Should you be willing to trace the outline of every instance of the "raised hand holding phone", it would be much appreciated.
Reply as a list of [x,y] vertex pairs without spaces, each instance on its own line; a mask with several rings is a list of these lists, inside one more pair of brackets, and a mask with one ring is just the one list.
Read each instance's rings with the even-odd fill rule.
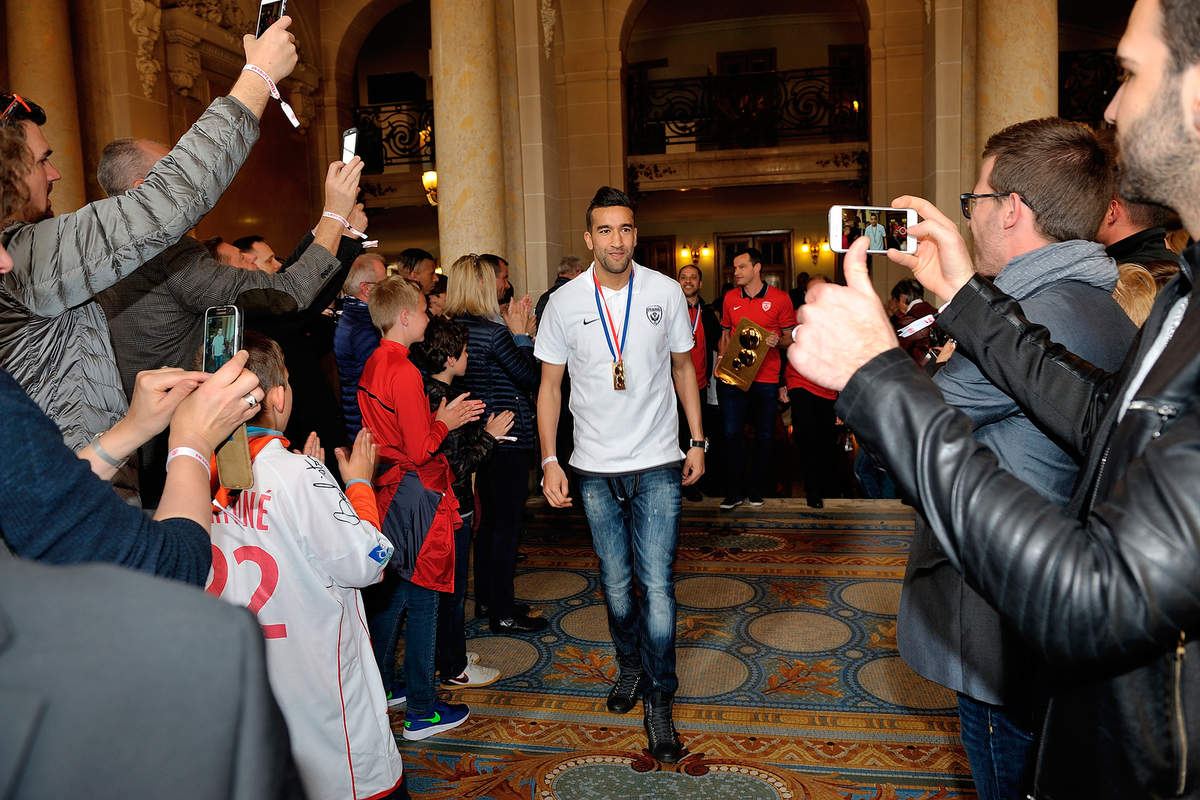
[[911,233],[919,242],[915,254],[888,251],[888,259],[911,270],[922,286],[944,300],[950,300],[974,275],[974,266],[966,245],[955,224],[932,203],[922,198],[907,195],[894,199],[893,204],[900,208],[912,209],[924,219],[912,228]]

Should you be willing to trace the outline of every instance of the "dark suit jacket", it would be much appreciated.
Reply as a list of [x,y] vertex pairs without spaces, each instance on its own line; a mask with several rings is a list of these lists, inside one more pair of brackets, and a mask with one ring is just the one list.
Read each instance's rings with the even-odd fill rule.
[[268,684],[262,636],[254,616],[189,586],[106,565],[53,567],[0,556],[0,784],[0,798],[6,800],[56,798],[191,798],[200,799],[302,797],[283,719]]

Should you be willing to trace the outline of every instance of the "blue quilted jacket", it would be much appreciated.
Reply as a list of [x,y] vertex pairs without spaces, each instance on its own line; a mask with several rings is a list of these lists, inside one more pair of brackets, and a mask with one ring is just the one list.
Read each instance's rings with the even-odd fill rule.
[[455,390],[470,392],[473,399],[482,399],[486,405],[485,415],[506,410],[512,410],[516,419],[508,435],[518,437],[516,442],[499,441],[496,447],[504,449],[537,450],[536,429],[533,398],[540,381],[540,366],[533,354],[533,340],[525,335],[514,336],[503,323],[465,314],[455,320],[467,326],[469,333],[466,375],[455,381]]
[[334,335],[334,354],[337,366],[340,386],[340,398],[346,425],[349,441],[353,442],[362,425],[357,396],[357,387],[366,361],[378,346],[381,338],[379,331],[372,325],[367,303],[347,296]]

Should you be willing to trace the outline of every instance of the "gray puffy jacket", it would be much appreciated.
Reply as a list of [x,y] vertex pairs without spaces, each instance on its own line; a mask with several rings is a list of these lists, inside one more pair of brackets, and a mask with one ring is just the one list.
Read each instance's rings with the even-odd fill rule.
[[93,435],[108,429],[126,413],[127,405],[112,349],[105,314],[92,297],[132,272],[187,233],[218,200],[243,163],[259,134],[259,119],[234,98],[219,97],[138,188],[121,195],[91,203],[76,211],[33,224],[17,223],[0,232],[0,239],[14,260],[14,270],[0,277],[0,365],[17,380],[39,407],[58,425],[68,446],[78,451]]

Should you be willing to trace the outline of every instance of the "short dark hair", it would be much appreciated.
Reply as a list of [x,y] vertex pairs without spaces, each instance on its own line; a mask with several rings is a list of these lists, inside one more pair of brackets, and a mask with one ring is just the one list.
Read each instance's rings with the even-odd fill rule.
[[253,234],[238,238],[230,244],[243,253],[251,251],[254,244],[266,241],[262,235]]
[[248,354],[246,369],[255,374],[259,380],[259,386],[265,393],[278,386],[284,386],[287,382],[285,360],[281,349],[276,341],[254,330],[245,330],[243,336],[242,349],[246,350]]
[[421,261],[428,260],[435,260],[432,254],[420,248],[408,248],[401,252],[399,256],[400,271],[410,274]]
[[611,186],[604,186],[598,189],[586,210],[585,221],[587,230],[591,232],[593,211],[597,208],[616,207],[625,207],[630,209],[631,214],[636,213],[636,206],[633,200],[624,192]]
[[442,372],[446,367],[447,358],[456,358],[461,355],[468,342],[468,328],[463,324],[439,317],[432,317],[425,330],[423,341],[413,343],[410,349],[410,360],[423,372],[432,375]]
[[891,289],[891,296],[893,300],[900,300],[902,297],[906,303],[910,304],[925,299],[924,288],[916,279],[910,278],[906,278],[898,281]]
[[208,251],[211,258],[217,259],[217,247],[225,242],[221,236],[215,236],[207,239],[203,240],[202,244]]
[[1135,202],[1127,199],[1120,194],[1121,174],[1120,151],[1114,128],[1105,128],[1096,131],[1096,137],[1108,152],[1113,174],[1114,190],[1119,201],[1122,205],[1129,222],[1141,229],[1155,227],[1170,228],[1178,219],[1177,215],[1168,207],[1152,203]]
[[762,263],[762,252],[756,248],[749,246],[744,246],[734,251],[732,255],[732,260],[744,254],[749,257],[752,265]]
[[147,164],[147,154],[140,139],[126,137],[113,140],[104,146],[97,168],[97,181],[108,197],[117,196],[130,189],[137,180],[145,178],[152,164]]
[[507,260],[498,255],[490,253],[485,253],[478,256],[479,262],[492,268],[493,272],[497,275],[499,275],[502,265],[508,265]]
[[1162,37],[1171,55],[1171,74],[1175,76],[1200,60],[1200,17],[1195,0],[1161,0]]
[[13,104],[12,108],[0,124],[12,125],[20,129],[20,122],[29,121],[39,126],[46,125],[47,116],[43,108],[25,96],[19,96],[8,92],[0,93],[0,113]]
[[677,272],[677,277],[679,277],[685,269],[694,269],[703,280],[703,274],[698,265],[695,262],[682,265]]
[[996,193],[1018,193],[1033,211],[1036,229],[1052,241],[1065,241],[1073,239],[1094,240],[1114,192],[1113,177],[1109,154],[1088,125],[1055,117],[1049,117],[1013,124],[992,135],[987,141],[981,159],[995,158],[990,183]]

